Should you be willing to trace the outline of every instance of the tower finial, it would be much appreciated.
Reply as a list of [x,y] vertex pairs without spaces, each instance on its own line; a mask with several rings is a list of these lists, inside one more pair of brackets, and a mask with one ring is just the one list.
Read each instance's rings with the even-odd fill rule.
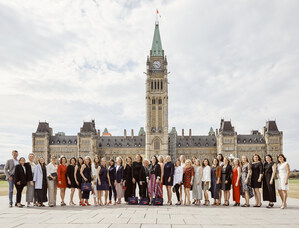
[[156,19],[155,23],[158,24],[159,24],[159,22],[158,18],[162,16],[160,15],[158,9],[156,7]]

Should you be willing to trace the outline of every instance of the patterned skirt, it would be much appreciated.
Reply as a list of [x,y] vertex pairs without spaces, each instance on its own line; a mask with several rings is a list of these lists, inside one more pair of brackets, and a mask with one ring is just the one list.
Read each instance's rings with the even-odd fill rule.
[[148,193],[150,197],[154,197],[156,198],[163,197],[162,189],[161,188],[161,184],[156,182],[156,176],[153,174],[151,174],[151,177],[148,184]]

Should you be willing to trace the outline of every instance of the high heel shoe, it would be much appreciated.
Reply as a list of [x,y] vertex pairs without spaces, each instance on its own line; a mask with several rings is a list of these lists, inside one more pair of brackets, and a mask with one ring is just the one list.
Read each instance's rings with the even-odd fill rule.
[[82,206],[86,206],[86,204],[84,202],[80,201],[79,205]]

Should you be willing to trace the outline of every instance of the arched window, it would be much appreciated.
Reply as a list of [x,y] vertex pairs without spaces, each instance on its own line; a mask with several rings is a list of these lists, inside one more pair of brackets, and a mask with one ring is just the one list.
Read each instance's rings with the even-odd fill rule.
[[156,91],[157,87],[157,84],[155,80],[155,82],[154,86],[155,84],[154,88]]
[[159,87],[160,83],[158,79],[157,84],[157,88],[159,91]]
[[163,81],[161,79],[161,90],[163,90]]
[[160,150],[160,143],[157,139],[154,144],[154,149],[156,150]]
[[153,90],[153,81],[151,81],[151,90]]
[[155,98],[152,99],[152,104],[155,104]]
[[162,99],[160,97],[159,102],[159,104],[162,104]]

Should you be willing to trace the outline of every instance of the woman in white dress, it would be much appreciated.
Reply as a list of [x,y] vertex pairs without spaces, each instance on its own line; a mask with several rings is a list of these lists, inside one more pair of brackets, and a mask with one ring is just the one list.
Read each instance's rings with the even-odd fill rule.
[[278,179],[277,184],[277,188],[282,201],[282,204],[281,209],[285,209],[287,205],[286,203],[287,199],[287,192],[289,189],[289,179],[290,169],[289,165],[286,161],[286,159],[284,155],[283,154],[279,154],[277,158],[278,163],[277,170],[278,171],[277,174]]
[[95,206],[99,205],[99,202],[101,197],[100,196],[100,191],[97,191],[97,170],[100,165],[100,157],[97,155],[94,156],[94,161],[92,165],[92,176],[93,182],[92,189],[92,193],[94,200],[94,204]]
[[203,170],[202,185],[202,189],[204,192],[205,203],[204,204],[205,206],[209,206],[210,204],[208,193],[209,188],[211,180],[211,170],[210,163],[208,159],[204,159],[203,163],[202,164]]

